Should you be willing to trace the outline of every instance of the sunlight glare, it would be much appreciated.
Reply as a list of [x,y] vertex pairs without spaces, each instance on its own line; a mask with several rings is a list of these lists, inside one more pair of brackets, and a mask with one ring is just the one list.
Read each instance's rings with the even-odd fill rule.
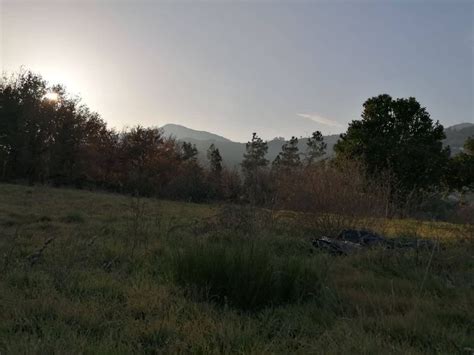
[[49,101],[53,101],[55,102],[59,100],[59,96],[58,93],[54,92],[49,92],[44,95],[43,99],[45,99]]

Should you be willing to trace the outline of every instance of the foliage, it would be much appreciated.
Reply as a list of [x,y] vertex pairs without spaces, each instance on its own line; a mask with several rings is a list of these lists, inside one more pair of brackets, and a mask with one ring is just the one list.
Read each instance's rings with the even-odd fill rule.
[[246,153],[245,153],[241,164],[244,177],[244,191],[245,189],[247,199],[254,203],[263,203],[265,200],[268,184],[268,175],[267,166],[269,162],[265,157],[268,150],[268,144],[264,141],[255,133],[253,133],[252,138],[246,145]]
[[255,133],[253,133],[252,138],[246,145],[246,152],[242,163],[242,167],[245,174],[251,174],[256,170],[260,168],[264,168],[268,165],[268,161],[265,157],[268,150],[267,142],[265,142]]
[[211,174],[216,177],[220,177],[220,176],[222,172],[222,158],[221,156],[218,148],[216,148],[214,144],[211,144],[207,152],[207,157],[209,161],[210,167],[210,174]]
[[469,189],[474,191],[474,137],[472,137],[467,139],[464,145],[464,151],[450,159],[446,176],[446,182],[449,188],[461,191],[464,189]]
[[301,164],[298,146],[298,139],[293,136],[289,141],[283,144],[282,150],[276,158],[272,164],[277,170],[290,171],[300,166]]
[[307,144],[306,157],[306,162],[308,166],[314,163],[321,157],[326,153],[327,145],[324,141],[322,134],[320,131],[313,132],[311,137],[308,138]]
[[191,160],[196,161],[198,152],[195,146],[195,145],[192,144],[187,142],[182,142],[181,146],[182,150],[181,156],[182,160],[186,161]]
[[465,154],[472,155],[470,156],[474,155],[474,137],[469,137],[464,144],[464,150]]
[[[51,183],[57,186],[63,185],[86,186],[95,186],[116,191],[201,201],[209,197],[204,172],[197,160],[197,148],[188,142],[178,143],[173,139],[164,137],[160,129],[137,126],[119,133],[109,129],[99,115],[92,112],[76,98],[70,98],[61,86],[49,86],[41,76],[28,71],[22,71],[16,76],[4,79],[0,86],[0,169],[0,179],[10,181],[26,180],[31,184],[38,183]],[[50,92],[57,93],[57,100],[50,100],[45,95]]]
[[[76,97],[71,97],[61,85],[51,86],[40,75],[27,71],[22,71],[16,75],[3,79],[0,85],[0,180],[14,182],[108,190],[123,193],[199,202],[212,200],[244,202],[266,207],[287,206],[301,210],[314,210],[315,206],[330,205],[318,203],[332,191],[341,205],[343,200],[349,207],[349,196],[356,201],[380,201],[388,189],[392,200],[404,206],[419,206],[422,195],[438,187],[441,178],[445,186],[452,190],[464,191],[473,185],[472,139],[467,142],[464,152],[448,160],[448,150],[442,149],[443,127],[437,123],[433,123],[425,109],[413,98],[393,100],[388,94],[366,100],[361,121],[354,121],[336,146],[337,158],[334,164],[328,160],[327,164],[339,166],[342,172],[346,160],[359,166],[356,175],[363,171],[367,173],[362,186],[358,177],[337,188],[329,188],[316,194],[317,186],[329,186],[322,176],[328,172],[326,163],[319,163],[327,147],[320,132],[314,132],[308,141],[303,165],[298,150],[298,139],[294,137],[284,144],[270,171],[267,158],[268,146],[255,132],[247,144],[240,171],[227,169],[223,164],[219,150],[212,144],[208,151],[209,166],[201,166],[196,145],[166,137],[160,129],[137,126],[119,131],[109,128],[97,113],[92,112]],[[386,216],[390,207],[387,202],[383,210]],[[57,99],[52,99],[48,93],[56,93]]]
[[216,148],[214,144],[211,144],[207,152],[207,158],[209,162],[209,170],[207,180],[208,178],[209,196],[211,198],[223,198],[223,173],[222,158],[218,148]]
[[375,177],[384,171],[389,171],[394,181],[393,188],[400,196],[405,196],[411,192],[438,186],[444,173],[449,155],[449,149],[443,148],[442,141],[445,137],[442,126],[437,122],[433,122],[428,112],[413,97],[406,99],[393,99],[389,95],[385,94],[370,98],[365,102],[361,120],[355,120],[350,123],[347,132],[342,135],[335,148],[338,158],[361,160],[365,165],[369,174]]
[[275,206],[277,209],[298,211],[313,213],[309,218],[316,224],[320,224],[328,219],[332,219],[336,216],[345,223],[355,217],[386,217],[392,215],[392,208],[389,198],[389,192],[386,183],[382,180],[368,179],[362,164],[352,161],[339,161],[337,165],[324,161],[319,161],[300,170],[295,170],[284,176],[279,177],[276,187],[276,202]]

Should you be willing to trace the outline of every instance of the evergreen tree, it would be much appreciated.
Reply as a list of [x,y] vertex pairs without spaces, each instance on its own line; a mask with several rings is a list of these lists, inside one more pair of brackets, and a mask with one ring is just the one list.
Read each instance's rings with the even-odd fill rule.
[[309,139],[308,138],[306,153],[306,162],[309,166],[316,161],[326,153],[327,144],[324,142],[324,138],[320,131],[315,131]]
[[266,188],[265,183],[266,183],[265,178],[266,169],[269,162],[265,157],[268,150],[268,144],[259,137],[253,132],[252,139],[246,145],[246,153],[244,154],[244,158],[241,164],[244,177],[244,189],[246,190],[247,196],[253,203],[259,203],[263,202]]
[[207,152],[207,157],[209,161],[211,175],[215,176],[216,177],[220,177],[222,170],[222,158],[220,154],[219,149],[216,148],[214,144],[211,144]]
[[183,142],[182,145],[182,158],[184,161],[193,160],[193,161],[197,160],[197,156],[198,152],[196,146],[193,144],[187,142]]
[[219,151],[212,143],[207,151],[207,157],[209,161],[208,187],[208,196],[212,199],[218,198],[222,196],[222,169],[223,171],[222,162],[222,158]]
[[276,158],[272,164],[275,168],[279,169],[290,170],[299,167],[301,163],[298,146],[298,140],[294,135],[291,139],[282,146],[282,150]]

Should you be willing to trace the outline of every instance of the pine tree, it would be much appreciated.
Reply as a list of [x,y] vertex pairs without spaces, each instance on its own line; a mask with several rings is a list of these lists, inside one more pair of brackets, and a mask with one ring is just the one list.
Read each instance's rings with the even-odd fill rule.
[[193,160],[193,161],[197,160],[197,156],[198,152],[196,146],[193,144],[187,142],[183,142],[182,145],[182,158],[184,161]]
[[307,144],[306,157],[306,164],[310,165],[317,161],[317,159],[323,156],[326,152],[327,145],[324,141],[324,137],[322,135],[320,131],[316,131],[312,133],[312,136],[308,140]]
[[247,196],[253,203],[262,203],[264,199],[265,189],[266,189],[265,182],[265,176],[266,168],[269,162],[265,157],[268,150],[268,144],[259,137],[254,132],[251,138],[253,139],[246,144],[246,153],[244,154],[244,158],[241,164],[244,177],[244,189],[246,190]]
[[219,198],[222,196],[222,169],[223,171],[222,162],[222,158],[219,151],[214,144],[211,144],[207,151],[207,156],[209,163],[209,172],[207,176],[208,190],[208,197],[212,199]]
[[211,175],[215,177],[220,177],[220,176],[222,172],[222,158],[221,156],[218,148],[216,148],[214,144],[211,144],[207,152],[207,157],[209,161]]
[[282,150],[276,158],[272,164],[274,168],[289,170],[299,167],[301,164],[300,156],[298,146],[298,139],[293,136],[289,141],[282,146]]

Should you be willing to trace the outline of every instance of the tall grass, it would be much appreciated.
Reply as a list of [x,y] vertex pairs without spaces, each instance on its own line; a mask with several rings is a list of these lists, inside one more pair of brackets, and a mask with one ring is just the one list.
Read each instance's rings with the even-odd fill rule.
[[256,310],[264,307],[303,301],[309,298],[316,298],[320,295],[321,287],[320,273],[313,266],[309,260],[293,258],[279,258],[271,254],[268,249],[258,241],[246,241],[239,243],[225,244],[221,242],[207,243],[196,241],[173,253],[171,257],[172,273],[177,282],[187,287],[190,292],[203,299],[235,307],[244,310]]
[[[474,244],[472,226],[410,220],[381,220],[378,227],[366,218],[354,221],[356,226],[374,225],[373,230],[391,237],[422,237],[440,241],[441,248],[425,250],[397,249],[372,249],[343,257],[335,257],[315,251],[310,242],[316,232],[305,226],[306,214],[321,217],[315,223],[319,230],[337,228],[344,220],[332,215],[283,211],[275,213],[275,223],[266,223],[268,211],[244,211],[245,207],[224,211],[218,206],[189,204],[144,199],[145,212],[130,206],[130,197],[62,189],[34,188],[31,199],[23,203],[26,187],[0,184],[0,354],[47,353],[211,353],[245,353],[260,354],[321,353],[336,354],[357,353],[443,354],[468,353],[473,347],[473,292]],[[79,223],[60,218],[78,212],[84,216],[83,222]],[[132,237],[140,238],[133,255]],[[35,254],[40,254],[38,261],[31,265]],[[55,239],[43,249],[50,237]]]

